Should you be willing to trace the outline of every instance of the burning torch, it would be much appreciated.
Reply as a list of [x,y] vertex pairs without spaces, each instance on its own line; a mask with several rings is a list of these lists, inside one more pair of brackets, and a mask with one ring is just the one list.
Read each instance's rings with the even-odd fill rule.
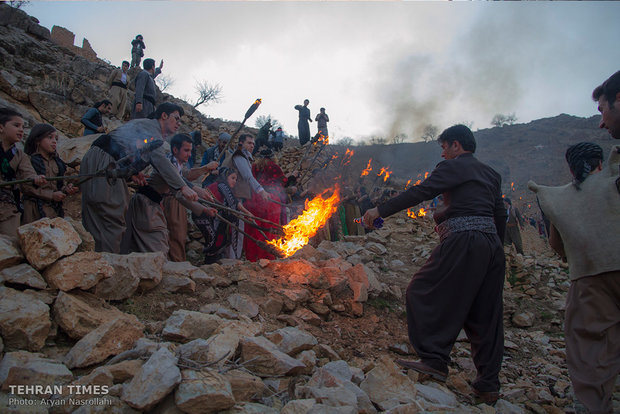
[[252,116],[262,102],[262,99],[258,98],[254,102],[249,108],[246,112],[243,120],[239,126],[234,132],[231,137],[223,151],[223,153],[226,153],[236,136],[241,130],[244,126],[246,121]]

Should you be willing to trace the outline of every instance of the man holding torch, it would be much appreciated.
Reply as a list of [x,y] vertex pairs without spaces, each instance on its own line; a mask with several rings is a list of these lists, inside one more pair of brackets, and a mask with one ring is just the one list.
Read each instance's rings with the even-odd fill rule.
[[435,248],[426,264],[413,276],[406,293],[406,303],[409,338],[421,361],[396,360],[399,365],[420,372],[440,381],[446,381],[451,350],[461,329],[464,329],[471,343],[472,355],[478,374],[472,385],[475,396],[483,402],[493,404],[499,397],[499,375],[503,354],[503,307],[502,296],[505,268],[505,258],[502,244],[506,223],[506,213],[501,196],[501,176],[495,171],[472,156],[477,146],[473,134],[465,125],[455,125],[445,130],[438,138],[445,161],[441,162],[424,182],[366,212],[364,218],[365,227],[372,228],[376,219],[388,216],[443,194],[445,205],[434,214],[441,243]]

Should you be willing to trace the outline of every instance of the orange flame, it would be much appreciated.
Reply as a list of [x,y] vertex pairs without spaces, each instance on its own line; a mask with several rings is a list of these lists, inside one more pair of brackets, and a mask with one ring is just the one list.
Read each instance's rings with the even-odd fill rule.
[[393,171],[387,171],[386,169],[383,181],[386,182],[390,176],[392,172]]
[[427,179],[429,175],[429,172],[425,172],[424,177],[424,179]]
[[343,157],[342,165],[346,165],[350,164],[352,156],[354,155],[354,151],[347,148],[345,153]]
[[337,209],[340,200],[339,191],[339,187],[334,187],[332,196],[326,199],[322,197],[331,189],[326,190],[320,195],[311,200],[306,202],[305,209],[301,215],[291,221],[283,227],[284,232],[284,236],[277,240],[265,241],[269,244],[273,246],[282,253],[284,257],[289,257],[308,243],[309,239],[314,236],[319,229],[324,226],[327,221]]
[[412,180],[413,179],[409,179],[406,184],[405,187],[406,190],[407,188],[410,184]]
[[516,190],[514,186],[514,182],[511,182],[510,187],[512,191],[515,191]]
[[256,99],[254,103],[254,104],[259,105],[262,103],[262,99],[258,98],[260,99]]
[[327,136],[325,136],[319,132],[319,138],[312,144],[315,145],[315,146],[319,144],[328,145],[329,143],[329,137]]
[[426,216],[427,212],[424,208],[420,208],[417,213],[410,209],[407,210],[407,216],[411,218],[416,219],[419,217],[423,217]]
[[379,173],[378,172],[377,176],[380,177],[385,173],[387,172],[387,169],[385,167],[381,167],[381,169]]
[[371,164],[372,160],[372,159],[373,158],[369,159],[367,166],[362,172],[360,176],[361,177],[367,176],[372,170]]

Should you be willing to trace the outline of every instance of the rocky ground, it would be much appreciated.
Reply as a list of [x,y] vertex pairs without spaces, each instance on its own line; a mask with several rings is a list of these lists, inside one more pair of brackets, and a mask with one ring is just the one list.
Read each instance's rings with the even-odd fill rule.
[[[531,226],[524,230],[525,257],[507,249],[504,322],[506,331],[501,400],[493,407],[477,404],[471,399],[470,383],[475,375],[466,338],[462,334],[456,344],[447,384],[422,381],[413,373],[402,373],[392,361],[400,357],[416,359],[407,339],[403,293],[412,275],[425,261],[438,241],[430,218],[412,220],[401,213],[387,220],[384,228],[365,236],[307,246],[290,259],[255,263],[229,262],[202,267],[200,233],[190,232],[187,263],[171,263],[157,253],[119,255],[94,253],[92,237],[79,225],[80,208],[78,195],[67,198],[65,211],[71,219],[44,220],[21,228],[19,241],[0,236],[0,412],[213,413],[414,413],[418,412],[545,413],[572,412],[572,394],[566,368],[562,327],[564,303],[569,284],[566,269]],[[22,111],[30,127],[39,121],[53,123],[62,135],[58,150],[65,161],[79,161],[97,135],[81,137],[79,118],[94,100],[106,92],[105,80],[113,66],[97,59],[89,59],[49,41],[51,35],[25,14],[0,4],[0,54],[3,64],[0,73],[0,104]],[[205,146],[212,145],[219,132],[235,130],[238,124],[205,118],[188,104],[163,93],[157,100],[179,103],[187,110],[182,132],[201,130]],[[295,170],[304,151],[288,144],[280,160],[286,173]],[[335,152],[326,150],[312,167],[306,163],[302,168],[316,168]],[[119,120],[106,120],[109,129],[120,125]],[[620,412],[620,392],[616,394],[615,411]],[[21,389],[19,385],[38,385],[40,389]],[[316,148],[307,155],[312,160]]]
[[[76,220],[46,219],[20,228],[20,241],[1,238],[0,254],[0,332],[2,336],[0,371],[0,404],[10,412],[120,412],[339,413],[374,412],[407,413],[423,412],[548,413],[573,412],[572,395],[566,368],[562,327],[564,300],[569,285],[566,266],[553,255],[531,226],[523,231],[527,256],[515,255],[508,247],[505,297],[505,359],[501,375],[503,396],[494,408],[473,402],[469,385],[475,374],[466,337],[461,335],[454,349],[447,384],[419,380],[413,372],[403,373],[392,363],[397,357],[416,358],[407,340],[403,293],[412,273],[423,264],[437,240],[430,218],[414,220],[398,214],[386,221],[386,227],[365,236],[352,236],[341,242],[321,242],[317,247],[307,246],[290,259],[254,262],[225,262],[213,265],[168,262],[157,253],[122,255],[92,253],[92,240]],[[60,389],[17,395],[9,385],[65,385]],[[199,261],[199,255],[191,251],[196,245],[189,244],[191,259]],[[92,386],[77,396],[76,386]]]

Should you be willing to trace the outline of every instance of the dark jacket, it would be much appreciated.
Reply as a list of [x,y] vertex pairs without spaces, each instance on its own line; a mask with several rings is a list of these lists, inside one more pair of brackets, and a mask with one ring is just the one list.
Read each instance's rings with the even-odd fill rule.
[[432,199],[443,193],[444,205],[435,211],[434,219],[438,225],[451,217],[478,216],[493,217],[500,240],[503,240],[506,224],[507,213],[501,195],[501,176],[493,169],[475,158],[472,153],[465,153],[454,159],[442,161],[425,181],[418,185],[410,188],[398,196],[377,207],[382,217],[387,217],[399,211],[416,205],[423,201]]

